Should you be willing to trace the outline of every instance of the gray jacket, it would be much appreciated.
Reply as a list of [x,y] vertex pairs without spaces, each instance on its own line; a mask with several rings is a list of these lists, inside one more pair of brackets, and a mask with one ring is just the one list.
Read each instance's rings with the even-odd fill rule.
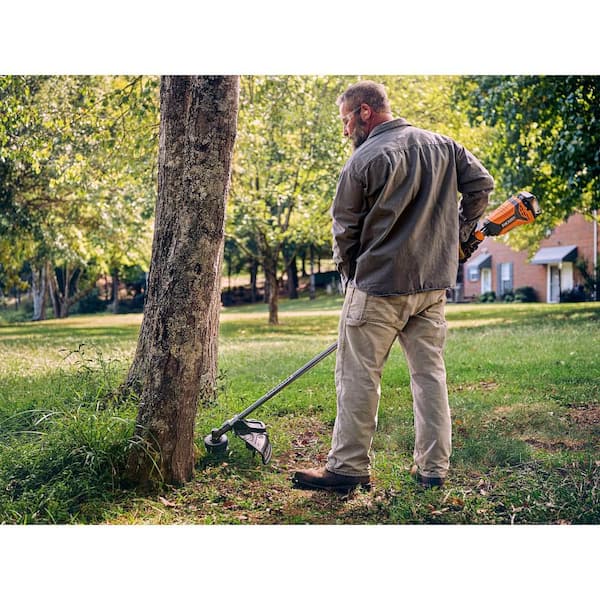
[[[462,146],[448,137],[411,126],[405,119],[399,118],[380,124],[373,129],[365,142],[355,151],[342,170],[331,210],[333,221],[333,255],[344,284],[353,279],[354,286],[372,295],[398,295],[451,287],[456,284],[459,239],[466,240],[484,211],[494,184],[492,177],[476,158]],[[463,194],[459,205],[458,192]]]

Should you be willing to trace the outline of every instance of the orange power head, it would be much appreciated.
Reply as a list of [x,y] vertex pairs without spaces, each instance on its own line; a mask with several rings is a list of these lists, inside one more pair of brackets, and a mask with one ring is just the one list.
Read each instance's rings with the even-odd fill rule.
[[522,191],[507,200],[485,218],[481,227],[474,235],[479,239],[483,239],[484,236],[497,236],[505,233],[518,226],[533,222],[541,212],[537,198],[532,194],[526,191]]

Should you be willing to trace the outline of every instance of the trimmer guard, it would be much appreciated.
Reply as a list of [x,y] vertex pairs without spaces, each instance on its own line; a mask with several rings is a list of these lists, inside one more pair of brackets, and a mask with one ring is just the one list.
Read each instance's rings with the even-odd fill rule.
[[242,419],[234,423],[233,430],[236,435],[245,441],[247,448],[259,453],[261,455],[262,461],[265,465],[270,461],[272,454],[272,447],[269,441],[265,423],[261,421],[253,419]]

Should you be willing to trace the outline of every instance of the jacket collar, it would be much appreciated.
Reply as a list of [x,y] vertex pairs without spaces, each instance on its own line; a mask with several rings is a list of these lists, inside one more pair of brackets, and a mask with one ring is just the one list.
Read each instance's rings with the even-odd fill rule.
[[402,118],[397,118],[380,124],[373,128],[369,135],[367,139],[368,139],[386,131],[396,128],[410,126],[410,123],[406,119]]

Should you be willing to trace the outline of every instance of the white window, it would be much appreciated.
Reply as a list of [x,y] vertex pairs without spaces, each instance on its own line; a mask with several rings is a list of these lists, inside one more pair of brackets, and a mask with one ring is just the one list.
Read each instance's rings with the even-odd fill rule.
[[498,288],[498,294],[501,296],[509,292],[513,291],[513,263],[502,263],[499,265]]
[[468,270],[468,280],[471,282],[475,282],[479,281],[480,273],[480,271],[479,267],[475,266],[471,266]]

